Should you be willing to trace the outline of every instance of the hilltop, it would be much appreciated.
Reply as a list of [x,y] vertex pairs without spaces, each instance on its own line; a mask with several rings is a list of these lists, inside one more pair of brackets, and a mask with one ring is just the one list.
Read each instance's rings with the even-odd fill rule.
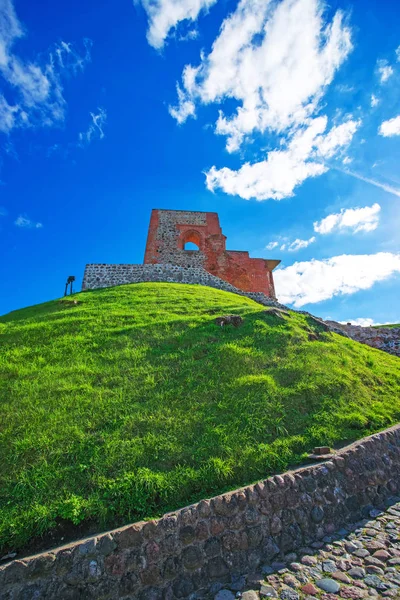
[[[400,421],[400,359],[325,330],[307,315],[291,312],[282,319],[248,298],[203,286],[160,283],[142,283],[92,291],[10,313],[0,318],[0,397],[2,413],[0,424],[0,547],[5,551],[40,547],[40,535],[57,543],[64,537],[154,516],[226,489],[237,487],[300,462],[315,445],[334,445],[358,438]],[[220,327],[214,322],[217,316],[234,313],[244,318],[242,327]]]

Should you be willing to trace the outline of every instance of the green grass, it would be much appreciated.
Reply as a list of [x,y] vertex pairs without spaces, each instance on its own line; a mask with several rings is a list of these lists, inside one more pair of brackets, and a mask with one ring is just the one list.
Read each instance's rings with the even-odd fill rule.
[[[150,283],[123,286],[74,295],[77,304],[55,301],[14,312],[0,318],[0,548],[18,548],[55,527],[59,522],[92,523],[101,528],[150,517],[218,492],[262,478],[300,461],[313,447],[361,437],[400,420],[400,359],[322,330],[306,316],[294,313],[283,321],[265,313],[265,308],[246,298],[201,286]],[[215,326],[214,317],[229,313],[241,314],[245,322],[239,329]],[[310,331],[318,334],[318,340],[309,340]]]
[[371,327],[375,328],[400,328],[400,324],[387,324],[383,325],[377,325]]

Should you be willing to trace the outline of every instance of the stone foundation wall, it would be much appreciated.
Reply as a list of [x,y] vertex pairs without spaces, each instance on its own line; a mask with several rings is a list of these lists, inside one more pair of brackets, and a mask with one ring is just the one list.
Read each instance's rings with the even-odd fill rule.
[[173,600],[182,598],[205,599],[212,584],[228,582],[233,576],[256,569],[261,565],[332,533],[348,522],[357,521],[363,514],[400,491],[400,425],[359,442],[341,451],[331,461],[268,478],[256,484],[206,500],[166,515],[160,519],[131,525],[35,556],[11,562],[0,569],[0,596],[2,600],[40,599],[75,600],[91,598],[105,599]]
[[163,282],[176,283],[197,284],[235,293],[252,299],[267,306],[280,306],[277,302],[260,292],[244,292],[225,281],[209,273],[201,267],[184,267],[173,265],[156,264],[152,265],[148,264],[141,265],[137,264],[86,264],[82,286],[82,290],[102,288],[125,284],[147,282]]
[[329,326],[333,326],[343,331],[352,339],[370,346],[387,352],[396,356],[400,357],[400,328],[389,328],[381,327],[377,328],[346,325],[332,321],[325,321]]

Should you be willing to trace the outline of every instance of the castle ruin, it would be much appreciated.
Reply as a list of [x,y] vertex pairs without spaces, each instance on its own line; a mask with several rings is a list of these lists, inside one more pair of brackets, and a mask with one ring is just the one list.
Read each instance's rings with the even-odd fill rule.
[[[152,209],[143,265],[121,265],[91,264],[86,266],[82,289],[92,289],[142,281],[179,281],[213,286],[234,291],[238,290],[248,293],[258,293],[275,300],[275,291],[272,271],[281,261],[258,258],[250,258],[247,251],[226,250],[226,236],[222,233],[217,212],[208,212]],[[196,244],[197,250],[185,248],[188,243]]]

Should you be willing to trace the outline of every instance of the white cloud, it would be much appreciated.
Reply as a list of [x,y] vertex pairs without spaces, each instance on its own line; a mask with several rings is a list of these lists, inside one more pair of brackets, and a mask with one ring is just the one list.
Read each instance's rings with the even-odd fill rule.
[[55,56],[61,68],[70,71],[74,74],[81,72],[85,69],[87,63],[91,61],[91,49],[94,43],[89,38],[84,38],[83,42],[85,53],[80,55],[72,43],[62,41],[54,46],[53,56]]
[[345,325],[349,323],[350,323],[355,326],[368,327],[376,325],[383,325],[392,324],[389,322],[382,323],[376,322],[371,318],[366,318],[360,317],[358,318],[353,319],[349,319],[346,321],[340,321],[338,322]]
[[169,112],[176,120],[180,124],[186,121],[189,116],[195,116],[195,105],[193,101],[187,98],[182,90],[178,84],[177,89],[179,104],[179,108],[169,107]]
[[348,156],[345,156],[342,161],[342,162],[344,165],[351,164],[353,161],[353,159]]
[[400,135],[400,115],[393,118],[382,122],[379,128],[379,135],[386,137],[394,136],[396,135]]
[[175,29],[180,22],[188,20],[194,22],[198,17],[200,12],[208,10],[218,0],[136,0],[136,2],[141,2],[147,14],[149,22],[149,26],[147,34],[147,39],[150,45],[157,49],[161,49],[164,45],[165,41],[171,30]]
[[331,157],[343,147],[348,145],[361,122],[349,120],[341,125],[333,127],[325,136],[323,135],[327,124],[327,118],[323,116],[312,120],[306,129],[298,130],[293,137],[285,150],[274,150],[269,152],[265,160],[254,164],[246,163],[239,169],[235,171],[225,167],[218,169],[214,166],[206,173],[206,184],[209,190],[213,191],[218,188],[231,195],[238,195],[245,199],[254,198],[258,200],[265,200],[270,198],[278,200],[294,195],[294,189],[308,178],[317,176],[326,172],[329,168],[324,164],[323,159]]
[[400,45],[399,45],[396,50],[396,52],[395,50],[397,62],[400,62]]
[[316,162],[308,161],[317,136],[326,128],[326,118],[321,117],[314,120],[308,128],[295,135],[286,150],[275,150],[268,153],[266,160],[253,164],[245,163],[237,172],[226,167],[218,170],[214,165],[206,174],[206,184],[209,190],[213,191],[217,188],[221,188],[225,192],[232,195],[238,195],[245,199],[254,198],[261,201],[270,198],[278,200],[293,195],[294,188],[299,185],[306,179],[324,173],[327,169],[324,165]]
[[392,76],[394,72],[393,68],[389,65],[387,61],[383,60],[379,60],[381,61],[378,61],[378,72],[380,79],[380,83],[384,83]]
[[316,239],[314,236],[306,240],[298,239],[298,238],[291,243],[290,243],[288,247],[288,251],[293,252],[303,249],[307,247],[316,241]]
[[366,327],[371,326],[375,324],[373,319],[371,318],[364,318],[360,317],[362,318],[358,318],[345,321],[339,321],[339,323],[346,325],[349,323],[356,326]]
[[93,139],[103,139],[105,136],[103,128],[106,122],[107,118],[107,111],[103,108],[98,108],[96,113],[90,113],[91,118],[91,122],[87,130],[79,133],[79,145],[83,146],[90,144]]
[[[272,250],[278,246],[280,244],[276,241],[272,241],[268,243],[265,248],[268,250]],[[1,211],[0,213],[1,215]]]
[[330,158],[341,148],[349,145],[355,133],[361,124],[361,120],[355,121],[350,119],[337,126],[333,127],[326,136],[319,138],[316,145],[318,150],[318,154],[324,158]]
[[199,31],[198,30],[194,28],[194,29],[187,31],[187,33],[179,36],[178,41],[188,41],[192,40],[197,39],[199,35]]
[[16,118],[18,118],[19,108],[18,106],[11,106],[6,100],[3,95],[0,94],[0,129],[3,133],[7,133],[14,128],[16,122]]
[[371,96],[371,107],[375,107],[379,104],[380,100],[373,94]]
[[376,254],[366,255],[342,255],[323,260],[315,260],[295,263],[288,267],[279,269],[274,272],[275,283],[278,299],[283,303],[289,303],[297,307],[330,299],[334,296],[352,294],[358,291],[368,289],[378,282],[400,273],[400,254],[380,252]]
[[23,228],[27,228],[31,229],[34,228],[38,229],[43,227],[42,223],[39,222],[35,222],[30,219],[25,215],[21,215],[15,220],[14,224],[19,227]]
[[304,123],[314,113],[327,86],[331,83],[336,71],[347,57],[352,48],[349,29],[344,22],[343,12],[337,11],[330,23],[326,21],[323,0],[284,0],[279,3],[272,0],[240,0],[235,11],[224,20],[219,35],[214,42],[210,54],[202,56],[199,66],[195,67],[187,65],[184,70],[177,106],[171,109],[171,113],[180,123],[195,114],[195,106],[199,104],[222,103],[228,98],[234,98],[239,105],[234,114],[228,115],[221,110],[216,126],[216,133],[227,136],[227,150],[233,151],[238,149],[245,136],[257,131],[269,130],[281,132]]
[[281,237],[281,241],[279,243],[278,241],[270,242],[266,247],[267,250],[271,250],[277,247],[281,244],[279,249],[282,251],[296,252],[297,251],[305,248],[316,241],[316,237],[311,237],[310,239],[304,240],[298,238],[291,242],[289,240],[287,237]]
[[85,54],[81,57],[71,44],[62,42],[54,47],[46,59],[39,58],[34,62],[25,61],[15,54],[13,47],[16,41],[24,36],[24,30],[19,21],[11,0],[0,0],[0,74],[7,87],[8,101],[4,94],[0,94],[0,131],[7,133],[16,127],[25,127],[34,125],[49,126],[64,119],[65,111],[65,102],[61,80],[61,76],[63,72],[74,73],[83,69],[85,64],[90,60],[91,41],[84,39]]
[[332,233],[334,231],[342,231],[346,229],[350,229],[355,233],[362,231],[372,231],[377,228],[379,221],[379,215],[381,208],[379,204],[375,203],[374,205],[361,208],[341,209],[340,213],[331,214],[320,221],[313,224],[315,232],[322,234]]

